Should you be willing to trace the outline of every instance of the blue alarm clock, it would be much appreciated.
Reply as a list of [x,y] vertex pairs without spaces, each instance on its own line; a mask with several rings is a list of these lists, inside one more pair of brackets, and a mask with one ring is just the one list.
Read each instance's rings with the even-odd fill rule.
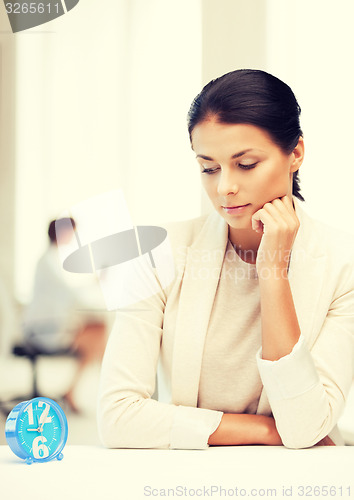
[[65,414],[59,405],[54,401],[45,397],[38,397],[33,399],[19,403],[12,410],[8,416],[6,421],[5,428],[6,439],[8,444],[14,453],[29,464],[36,462],[46,462],[55,458],[60,461],[63,457],[62,450],[66,444],[68,433],[68,426]]

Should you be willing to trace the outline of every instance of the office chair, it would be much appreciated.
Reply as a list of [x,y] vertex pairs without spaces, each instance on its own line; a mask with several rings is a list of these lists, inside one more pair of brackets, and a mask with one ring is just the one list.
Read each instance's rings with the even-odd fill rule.
[[[31,389],[29,393],[16,396],[8,400],[4,401],[0,400],[0,411],[6,416],[14,406],[20,402],[29,400],[36,397],[45,396],[38,390],[38,359],[41,357],[55,357],[60,356],[73,357],[77,357],[76,353],[66,350],[60,351],[56,351],[52,353],[44,352],[37,348],[25,343],[20,344],[13,345],[12,353],[16,356],[28,359],[31,365]],[[59,397],[55,399],[61,401],[64,399]]]

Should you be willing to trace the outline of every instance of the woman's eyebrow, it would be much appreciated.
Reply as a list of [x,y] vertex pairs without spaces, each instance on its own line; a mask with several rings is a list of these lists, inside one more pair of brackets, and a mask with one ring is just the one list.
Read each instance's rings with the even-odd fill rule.
[[[249,148],[249,149],[244,150],[231,156],[231,159],[237,158],[251,151],[257,151],[264,152],[261,150],[253,148]],[[198,158],[198,157],[204,159],[208,161],[214,161],[214,159],[208,156],[202,155],[200,154],[195,157]]]

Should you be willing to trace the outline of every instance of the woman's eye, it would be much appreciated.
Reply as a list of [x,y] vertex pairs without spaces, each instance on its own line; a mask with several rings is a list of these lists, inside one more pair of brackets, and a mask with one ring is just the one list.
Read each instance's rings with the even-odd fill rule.
[[200,172],[202,173],[211,174],[215,173],[218,169],[217,168],[211,169],[213,168],[205,168]]
[[[247,170],[255,168],[258,163],[259,162],[255,162],[251,164],[244,164],[238,163],[238,167],[239,167],[244,170]],[[218,170],[219,172],[219,167],[215,167],[213,168],[203,168],[201,172],[201,173],[212,174],[217,172]]]
[[251,169],[255,167],[256,167],[257,163],[256,161],[255,163],[251,164],[243,164],[239,163],[238,165],[241,169],[245,169],[246,170]]

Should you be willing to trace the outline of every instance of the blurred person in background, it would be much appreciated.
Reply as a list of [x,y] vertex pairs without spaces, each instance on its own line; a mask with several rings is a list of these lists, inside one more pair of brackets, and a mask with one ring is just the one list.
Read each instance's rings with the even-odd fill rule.
[[[75,390],[84,369],[89,363],[102,359],[106,341],[106,325],[102,318],[98,317],[96,313],[88,311],[92,305],[92,296],[96,294],[97,286],[74,286],[70,281],[70,275],[62,269],[58,253],[55,224],[56,220],[49,223],[48,233],[50,244],[36,265],[32,298],[24,312],[22,325],[25,344],[40,353],[47,354],[75,354],[78,361],[76,373],[64,399],[72,411],[77,413],[78,409],[74,399]],[[68,230],[63,234],[61,229],[60,240],[69,242],[73,235],[73,231]],[[75,221],[69,217],[66,222],[70,222],[72,227],[75,231]]]

